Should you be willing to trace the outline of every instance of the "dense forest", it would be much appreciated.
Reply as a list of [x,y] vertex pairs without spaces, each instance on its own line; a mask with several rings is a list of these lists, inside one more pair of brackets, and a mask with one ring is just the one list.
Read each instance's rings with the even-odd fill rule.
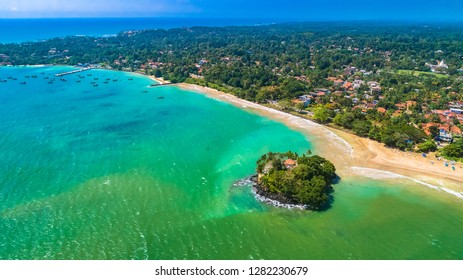
[[336,177],[335,170],[335,166],[329,161],[317,155],[311,155],[310,151],[301,156],[290,151],[286,153],[274,153],[270,152],[262,156],[257,162],[258,181],[257,188],[258,193],[270,198],[284,203],[305,205],[309,209],[319,210],[327,207],[329,203],[332,190],[331,184]]
[[39,64],[63,64],[68,65],[91,64],[106,68],[129,71],[139,71],[175,82],[188,82],[215,88],[254,102],[261,103],[349,131],[381,142],[390,147],[423,152],[431,152],[438,149],[441,155],[458,159],[463,153],[453,152],[459,149],[463,117],[463,26],[452,24],[395,24],[364,22],[325,22],[315,23],[311,22],[239,27],[197,27],[162,30],[124,31],[116,36],[96,38],[81,36],[58,38],[44,41],[0,45],[0,64],[8,65]]

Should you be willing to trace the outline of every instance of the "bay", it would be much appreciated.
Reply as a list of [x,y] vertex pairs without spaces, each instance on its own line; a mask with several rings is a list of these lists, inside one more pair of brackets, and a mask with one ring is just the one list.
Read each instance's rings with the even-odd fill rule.
[[460,199],[402,180],[376,180],[359,177],[342,178],[335,186],[334,201],[331,208],[322,212],[296,211],[276,208],[256,202],[249,187],[233,187],[233,182],[254,173],[256,159],[265,152],[293,150],[302,153],[308,149],[316,150],[322,143],[312,143],[303,135],[279,123],[207,97],[172,86],[148,88],[154,82],[143,76],[122,72],[92,70],[59,78],[53,75],[73,68],[65,67],[2,67],[0,71],[0,92],[0,167],[0,259],[463,259],[463,208]]

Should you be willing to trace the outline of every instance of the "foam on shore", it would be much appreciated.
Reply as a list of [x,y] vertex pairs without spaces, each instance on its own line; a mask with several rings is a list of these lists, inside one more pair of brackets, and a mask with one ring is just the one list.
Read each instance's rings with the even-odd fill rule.
[[358,167],[352,167],[351,169],[354,174],[374,179],[406,179],[425,186],[434,190],[443,191],[461,199],[463,199],[463,193],[459,192],[440,186],[433,185],[429,183],[413,178],[394,173],[392,172],[375,169],[370,168]]
[[[229,103],[249,110],[255,110],[261,113],[262,115],[267,116],[274,120],[282,122],[288,125],[309,132],[317,131],[312,135],[326,139],[329,144],[334,146],[336,151],[341,152],[345,152],[349,155],[351,159],[355,159],[354,148],[350,143],[340,136],[326,127],[313,121],[284,112],[245,100],[229,94],[213,89],[196,85],[188,84],[179,84],[178,87],[188,90],[196,91],[216,100]],[[374,179],[406,179],[433,189],[446,192],[463,200],[463,193],[449,189],[443,186],[436,186],[420,180],[402,175],[393,172],[376,169],[357,167],[350,167],[354,174]]]
[[257,200],[263,203],[274,206],[275,207],[283,208],[291,210],[293,209],[304,210],[307,208],[307,205],[295,204],[288,204],[282,203],[276,200],[274,200],[264,196],[258,194],[255,188],[256,187],[253,187],[252,192]]

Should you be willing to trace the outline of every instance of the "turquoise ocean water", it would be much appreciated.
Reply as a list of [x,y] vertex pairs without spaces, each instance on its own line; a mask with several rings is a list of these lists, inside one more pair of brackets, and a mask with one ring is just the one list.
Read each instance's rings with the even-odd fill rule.
[[411,183],[392,180],[380,181],[363,178],[343,178],[335,187],[335,199],[331,209],[320,213],[279,209],[264,205],[255,200],[249,187],[232,187],[233,182],[254,173],[256,158],[268,151],[278,151],[315,149],[322,143],[310,143],[305,136],[281,124],[198,94],[171,87],[147,88],[153,82],[146,77],[120,72],[93,70],[65,77],[65,82],[53,75],[71,68],[67,67],[3,67],[0,71],[0,101],[0,259],[463,259],[463,206],[461,200]]

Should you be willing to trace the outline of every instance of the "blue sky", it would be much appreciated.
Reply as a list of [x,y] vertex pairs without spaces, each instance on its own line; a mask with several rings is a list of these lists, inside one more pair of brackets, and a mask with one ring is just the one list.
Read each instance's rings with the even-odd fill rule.
[[0,0],[0,18],[97,17],[197,17],[208,18],[215,17],[238,18],[269,18],[315,20],[375,19],[412,20],[456,20],[463,21],[463,0],[292,0],[285,1],[279,0],[160,0]]

